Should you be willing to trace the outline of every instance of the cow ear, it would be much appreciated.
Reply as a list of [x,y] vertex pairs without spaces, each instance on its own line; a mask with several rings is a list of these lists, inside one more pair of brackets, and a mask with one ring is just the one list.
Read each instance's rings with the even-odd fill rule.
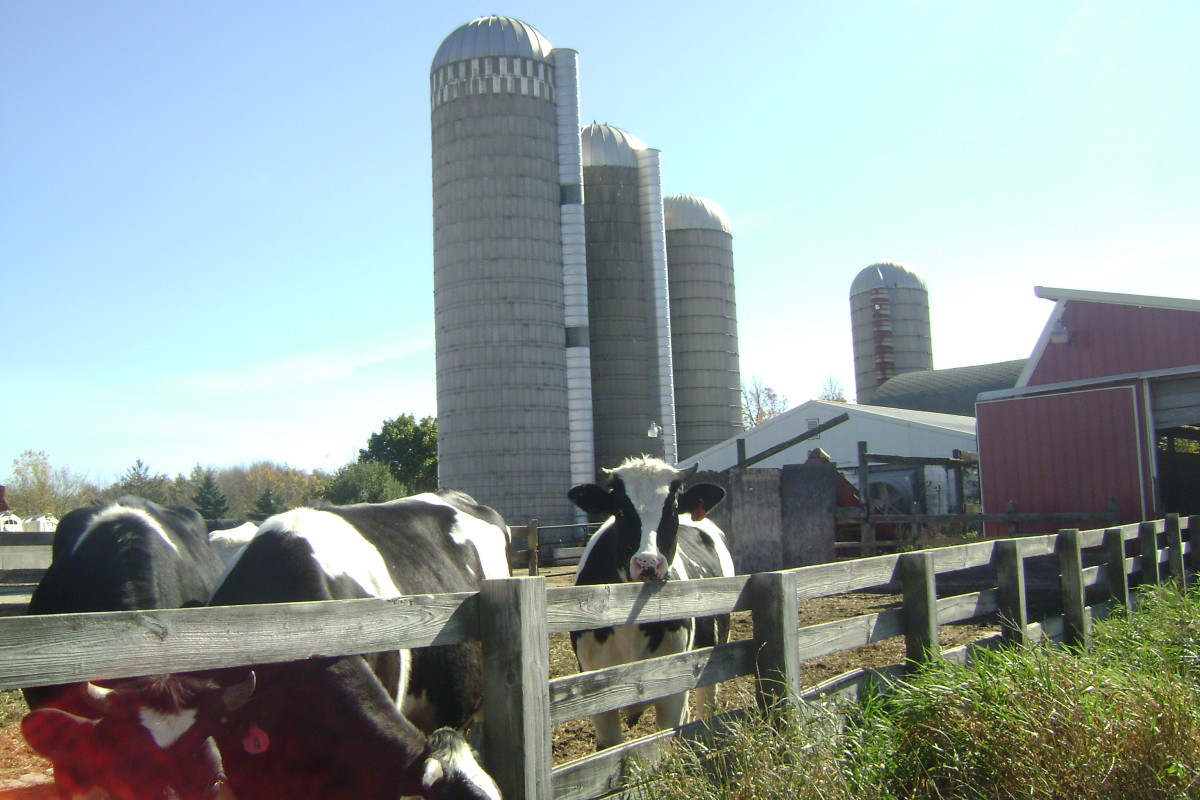
[[567,494],[569,500],[586,513],[598,516],[608,516],[614,514],[615,508],[610,493],[596,484],[579,484],[569,490]]
[[705,518],[710,511],[725,498],[725,490],[716,484],[706,483],[701,483],[688,488],[679,498],[679,512],[690,514],[694,521],[699,521]]
[[97,721],[77,716],[53,707],[33,710],[23,718],[21,724],[22,733],[32,749],[41,755],[52,760],[61,752],[75,752],[79,750],[79,743],[96,725]]

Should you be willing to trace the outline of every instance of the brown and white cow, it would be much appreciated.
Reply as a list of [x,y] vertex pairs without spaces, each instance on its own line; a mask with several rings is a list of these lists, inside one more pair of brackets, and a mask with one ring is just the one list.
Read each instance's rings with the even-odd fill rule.
[[[410,795],[441,800],[500,800],[496,784],[479,766],[461,732],[481,713],[482,667],[478,642],[356,656],[318,658],[162,678],[179,689],[181,701],[175,715],[158,714],[155,760],[170,750],[181,769],[211,736],[219,752],[222,772],[211,779],[225,781],[238,800],[390,800]],[[211,597],[210,605],[235,605],[383,597],[478,590],[483,578],[508,577],[508,528],[496,512],[460,493],[447,491],[378,504],[296,509],[268,518],[235,557]],[[143,723],[137,694],[118,691],[108,698],[111,713],[102,719],[113,728],[96,758],[134,770],[143,753],[127,751],[120,729],[132,731]]]
[[[659,459],[644,456],[627,460],[618,467],[604,470],[607,485],[585,484],[572,487],[567,497],[589,515],[609,517],[588,542],[576,572],[575,585],[581,585],[733,576],[735,570],[722,531],[705,516],[725,497],[722,487],[704,482],[685,488],[684,483],[695,474],[695,467],[682,471]],[[587,671],[712,645],[728,641],[729,617],[724,615],[667,622],[609,627],[572,633],[572,642],[581,668]],[[688,718],[687,692],[653,700],[659,729],[682,725]],[[622,742],[621,713],[616,710],[593,716],[599,750]],[[624,709],[630,725],[634,725],[646,706],[641,703]],[[698,690],[702,708],[707,708],[715,696],[714,686]]]

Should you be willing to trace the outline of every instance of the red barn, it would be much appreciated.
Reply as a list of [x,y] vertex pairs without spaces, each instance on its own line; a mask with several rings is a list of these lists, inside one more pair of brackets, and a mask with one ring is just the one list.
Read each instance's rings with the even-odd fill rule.
[[[1200,514],[1200,301],[1036,287],[1035,294],[1057,303],[1014,389],[980,394],[976,407],[982,495],[985,513],[1002,513],[1012,502],[1019,512],[1103,512],[1115,508],[1122,524],[1159,517],[1167,513]],[[1040,526],[1022,525],[1022,532],[1050,532],[1061,526],[1048,523]],[[1008,529],[996,524],[989,532],[1000,535]]]

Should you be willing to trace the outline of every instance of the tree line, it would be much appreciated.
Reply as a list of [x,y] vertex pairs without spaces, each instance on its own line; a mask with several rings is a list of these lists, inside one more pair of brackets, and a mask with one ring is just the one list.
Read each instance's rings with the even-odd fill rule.
[[313,503],[349,504],[359,502],[382,502],[437,488],[437,420],[431,416],[418,420],[410,413],[386,420],[369,439],[356,460],[332,472],[299,469],[263,460],[247,466],[215,467],[196,465],[187,474],[167,475],[138,459],[117,479],[104,487],[66,466],[54,466],[46,452],[29,450],[13,460],[11,473],[5,480],[7,502],[13,513],[24,518],[46,513],[58,517],[75,508],[108,503],[124,495],[136,495],[161,504],[190,506],[207,519],[262,519],[286,509]]

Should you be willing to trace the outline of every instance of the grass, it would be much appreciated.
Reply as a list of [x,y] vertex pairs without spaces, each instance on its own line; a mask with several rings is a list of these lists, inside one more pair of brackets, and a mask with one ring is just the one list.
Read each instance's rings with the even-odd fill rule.
[[911,798],[970,800],[1042,799],[1150,800],[1200,797],[1200,592],[1183,597],[1170,586],[1143,592],[1136,613],[1117,613],[1095,624],[1093,649],[1085,653],[1048,644],[981,652],[968,666],[935,660],[904,682],[833,712],[802,715],[794,710],[770,716],[754,714],[738,724],[722,750],[677,744],[638,792],[648,800],[768,800],[903,800]]

